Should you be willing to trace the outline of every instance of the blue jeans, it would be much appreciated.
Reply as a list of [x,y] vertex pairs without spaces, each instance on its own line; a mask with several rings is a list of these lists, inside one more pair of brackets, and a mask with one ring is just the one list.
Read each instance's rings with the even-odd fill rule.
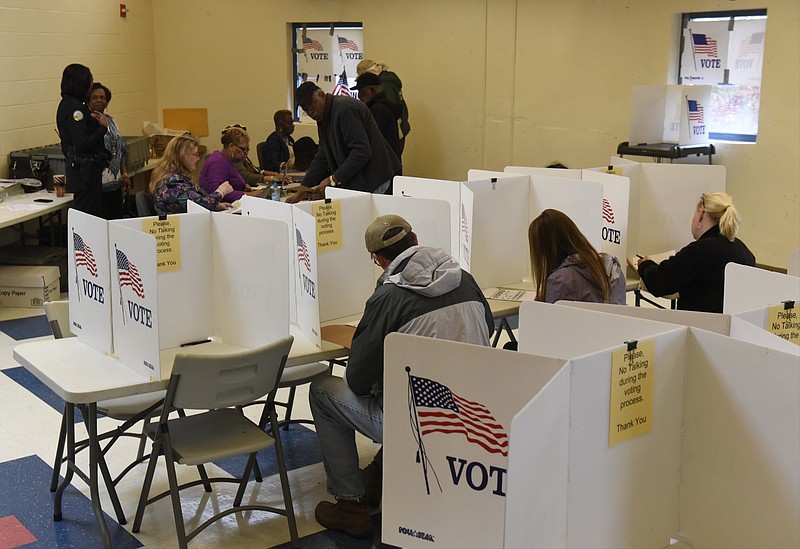
[[355,440],[355,431],[359,432],[377,443],[382,443],[383,425],[383,396],[358,396],[351,391],[342,378],[334,376],[325,376],[312,381],[309,393],[310,405],[322,453],[324,465],[328,481],[328,492],[338,499],[351,500],[365,497],[365,490],[359,466],[359,458]]

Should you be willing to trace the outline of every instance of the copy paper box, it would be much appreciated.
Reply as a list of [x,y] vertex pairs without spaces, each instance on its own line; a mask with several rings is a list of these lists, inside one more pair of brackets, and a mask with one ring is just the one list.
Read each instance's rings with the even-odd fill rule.
[[0,270],[0,307],[40,307],[46,301],[58,298],[60,294],[59,285],[60,276],[58,266],[2,266]]

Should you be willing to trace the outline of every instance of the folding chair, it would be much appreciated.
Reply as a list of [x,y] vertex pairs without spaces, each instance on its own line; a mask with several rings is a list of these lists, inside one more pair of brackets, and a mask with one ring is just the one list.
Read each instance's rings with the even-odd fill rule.
[[[146,506],[168,495],[171,499],[179,547],[184,548],[198,534],[215,521],[238,511],[261,510],[286,516],[293,547],[299,547],[298,535],[274,401],[278,386],[293,340],[292,335],[260,348],[228,355],[200,355],[178,354],[175,359],[160,420],[157,426],[149,427],[153,437],[153,449],[146,473],[132,532],[139,532]],[[183,519],[180,490],[202,484],[208,493],[211,482],[236,482],[239,487],[232,507],[216,514],[187,534]],[[244,493],[256,460],[257,452],[274,444],[284,500],[284,509],[258,504],[241,505]],[[224,477],[207,478],[203,464],[238,455],[250,455],[241,478]],[[163,454],[166,462],[169,490],[149,499],[150,492],[158,456]],[[235,408],[260,399],[267,395],[264,408],[257,425]],[[179,485],[177,481],[175,463],[198,466],[201,478]],[[175,409],[206,411],[169,420],[169,412]],[[265,432],[267,421],[271,425],[272,437]]]
[[[130,470],[145,459],[144,449],[147,436],[143,433],[132,433],[127,431],[139,421],[144,421],[146,426],[150,419],[159,414],[166,390],[150,393],[97,402],[98,412],[106,416],[123,422],[121,425],[99,436],[99,442],[109,440],[100,450],[99,466],[120,524],[125,524],[126,520],[116,493],[115,487]],[[111,447],[122,436],[140,438],[136,459],[115,477],[111,477],[105,458]],[[44,303],[44,309],[55,338],[58,339],[75,336],[70,330],[69,313],[69,302],[65,300]],[[65,460],[64,449],[68,424],[68,415],[66,405],[62,418],[50,486],[50,491],[55,493],[58,487],[61,465]],[[83,441],[76,445],[78,450],[85,448],[89,442]],[[86,407],[80,407],[82,413],[87,413]]]

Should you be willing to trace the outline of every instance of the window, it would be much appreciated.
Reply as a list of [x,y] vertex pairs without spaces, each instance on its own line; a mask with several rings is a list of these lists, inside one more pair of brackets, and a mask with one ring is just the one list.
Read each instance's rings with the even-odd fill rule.
[[[363,50],[363,27],[361,23],[294,23],[293,28],[293,45],[294,89],[305,81],[315,82],[323,91],[337,95],[356,95],[349,89],[355,85],[356,69],[359,62],[364,59]],[[294,103],[293,92],[292,100],[297,121],[314,122]]]
[[757,136],[762,72],[767,15],[767,10],[743,10],[726,12],[687,13],[683,17],[678,83],[686,85],[712,85],[711,103],[706,112],[710,138],[730,141],[755,142]]

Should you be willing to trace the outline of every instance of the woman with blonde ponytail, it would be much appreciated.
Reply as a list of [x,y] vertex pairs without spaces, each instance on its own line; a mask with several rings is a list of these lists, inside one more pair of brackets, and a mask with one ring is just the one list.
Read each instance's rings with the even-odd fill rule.
[[725,266],[731,262],[751,266],[755,266],[755,258],[745,244],[736,238],[740,221],[737,211],[730,196],[724,192],[702,193],[692,220],[691,231],[695,241],[686,246],[674,256],[658,264],[646,257],[638,261],[638,273],[649,291],[657,296],[679,293],[678,309],[722,313],[723,303]]

